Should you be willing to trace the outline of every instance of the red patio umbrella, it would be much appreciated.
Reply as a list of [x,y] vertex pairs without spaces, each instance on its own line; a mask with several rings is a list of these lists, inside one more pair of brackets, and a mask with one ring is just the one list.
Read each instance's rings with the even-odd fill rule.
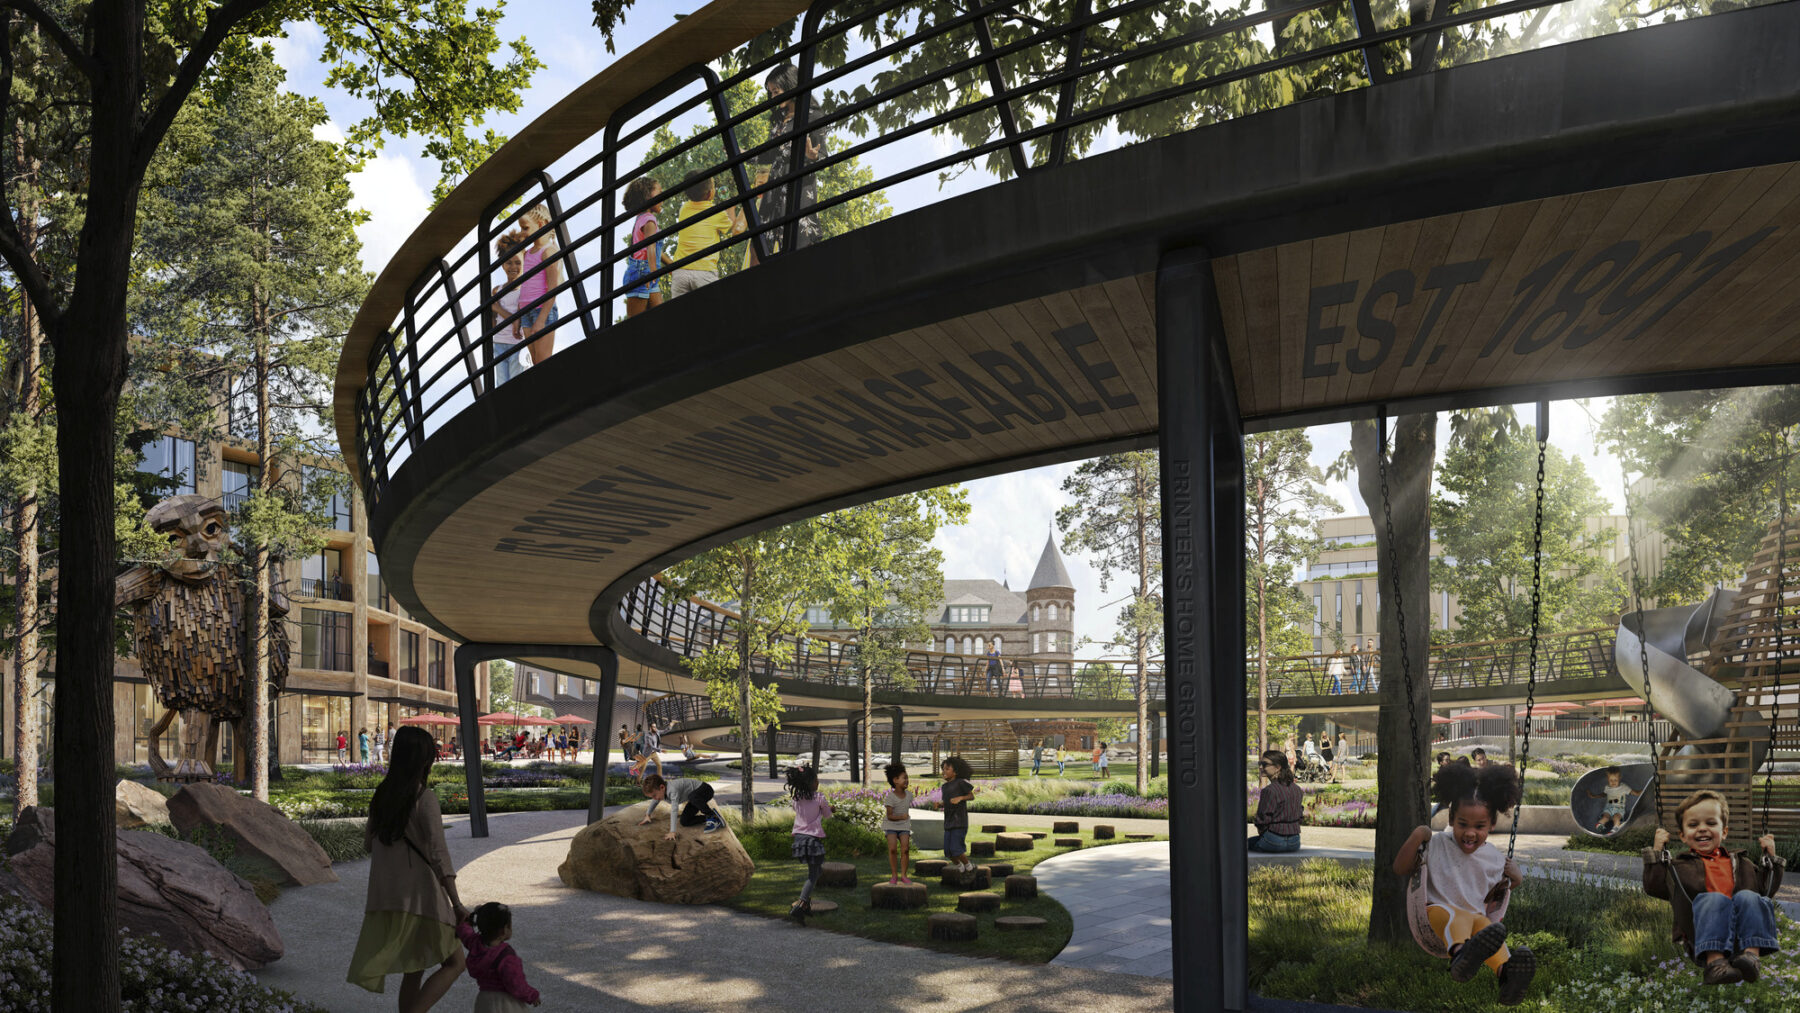
[[524,716],[510,712],[495,712],[478,717],[478,724],[485,725],[518,725],[524,723]]
[[1641,707],[1646,703],[1643,699],[1636,697],[1629,697],[1625,698],[1614,698],[1595,701],[1595,706]]
[[1453,723],[1453,719],[1439,715],[1433,713],[1432,720],[1432,725]]
[[559,724],[557,720],[528,715],[520,716],[519,724],[525,726],[553,726]]
[[438,714],[421,714],[413,717],[402,719],[396,723],[401,725],[432,726],[455,726],[461,724],[458,719]]
[[1504,716],[1481,709],[1476,709],[1453,715],[1453,720],[1469,720],[1492,719],[1499,719]]
[[558,715],[553,719],[554,724],[565,725],[593,725],[593,721],[570,714]]

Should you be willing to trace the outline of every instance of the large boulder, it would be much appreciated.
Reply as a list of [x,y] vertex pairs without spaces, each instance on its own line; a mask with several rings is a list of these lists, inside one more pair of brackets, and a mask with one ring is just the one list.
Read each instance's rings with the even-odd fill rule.
[[[250,885],[220,864],[203,849],[150,831],[120,830],[116,836],[119,925],[135,934],[159,936],[164,945],[185,953],[209,952],[242,971],[261,967],[281,957],[285,949],[268,909],[259,901]],[[54,910],[55,843],[52,810],[37,808],[33,812],[34,843],[12,855],[7,864],[11,876],[0,884],[45,910]]]
[[137,829],[152,824],[170,824],[171,820],[167,798],[159,792],[137,781],[121,779],[115,788],[115,806],[116,828],[121,829]]
[[337,882],[329,856],[305,830],[270,805],[213,782],[195,782],[185,787],[169,800],[168,809],[171,822],[185,837],[202,828],[215,828],[236,846],[237,854],[259,859],[273,867],[276,881],[286,886]]
[[640,826],[646,806],[630,807],[587,826],[574,837],[568,857],[557,870],[564,883],[572,887],[663,903],[696,904],[716,903],[734,897],[747,886],[756,866],[728,826],[708,834],[699,827],[681,827],[674,842],[664,841],[668,823],[662,817]]
[[22,810],[6,843],[6,855],[16,855],[44,842],[54,843],[54,816],[52,807],[28,806]]

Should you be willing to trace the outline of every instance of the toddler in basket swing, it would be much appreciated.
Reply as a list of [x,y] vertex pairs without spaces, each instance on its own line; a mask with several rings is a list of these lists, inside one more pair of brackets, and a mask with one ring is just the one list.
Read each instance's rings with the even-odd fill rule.
[[1485,963],[1499,978],[1499,1000],[1504,1006],[1522,1003],[1536,967],[1535,956],[1524,945],[1508,951],[1505,925],[1487,919],[1487,904],[1524,881],[1518,869],[1488,838],[1500,814],[1513,810],[1523,793],[1514,767],[1502,763],[1479,768],[1452,763],[1439,767],[1432,780],[1432,794],[1450,813],[1446,830],[1434,833],[1428,825],[1416,828],[1392,863],[1394,873],[1408,880],[1418,868],[1420,847],[1425,847],[1427,912],[1431,927],[1449,949],[1451,978],[1459,983],[1471,980]]
[[1622,768],[1616,765],[1607,767],[1605,771],[1607,784],[1601,792],[1587,792],[1590,798],[1605,798],[1601,819],[1595,825],[1595,829],[1604,833],[1610,833],[1622,827],[1626,814],[1627,802],[1631,796],[1642,795],[1642,790],[1634,790],[1622,781]]

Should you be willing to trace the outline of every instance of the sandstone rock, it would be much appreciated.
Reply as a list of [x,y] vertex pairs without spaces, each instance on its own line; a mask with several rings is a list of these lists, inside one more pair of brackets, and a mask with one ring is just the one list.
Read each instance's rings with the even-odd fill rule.
[[54,843],[54,809],[38,806],[30,806],[23,809],[7,841],[5,850],[8,855],[17,855],[43,842]]
[[584,828],[573,838],[568,856],[557,872],[567,886],[663,903],[696,904],[716,903],[738,895],[748,884],[756,866],[728,826],[708,834],[699,827],[680,827],[675,842],[664,841],[668,824],[660,818],[640,827],[646,806],[640,805],[624,809]]
[[168,801],[161,793],[136,781],[122,779],[117,784],[115,792],[115,816],[117,829],[137,829],[150,824],[166,824],[171,823]]
[[1006,897],[1010,899],[1033,899],[1038,896],[1037,881],[1035,877],[1030,875],[1009,875],[1004,881]]
[[168,810],[172,823],[184,836],[206,827],[214,827],[235,845],[238,855],[259,859],[273,867],[276,881],[285,886],[336,882],[339,876],[332,870],[330,858],[304,829],[270,805],[213,782],[193,782],[169,799]]
[[954,912],[934,913],[927,918],[930,938],[949,941],[964,941],[976,939],[978,934],[977,920],[974,915]]
[[995,839],[994,846],[1001,851],[1030,851],[1034,846],[1034,840],[1029,833],[999,833]]
[[999,908],[1001,897],[997,894],[983,891],[960,894],[958,900],[958,911],[974,913],[993,911]]
[[[209,952],[241,970],[257,969],[283,956],[284,946],[270,914],[247,883],[224,867],[202,848],[152,832],[125,830],[116,832],[119,925],[137,934],[158,936],[163,944],[185,953]],[[9,860],[9,867],[26,899],[48,911],[54,908],[55,837],[47,835]],[[50,815],[48,810],[40,810],[40,819]]]

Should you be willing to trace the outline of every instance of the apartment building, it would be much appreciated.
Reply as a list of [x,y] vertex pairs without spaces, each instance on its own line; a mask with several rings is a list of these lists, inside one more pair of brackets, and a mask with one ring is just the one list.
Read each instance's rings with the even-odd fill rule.
[[[329,526],[324,547],[305,558],[284,560],[281,569],[290,602],[288,633],[292,651],[286,688],[271,704],[271,745],[281,763],[335,762],[338,731],[383,733],[397,721],[425,712],[456,713],[453,655],[456,644],[413,618],[388,594],[370,538],[360,495],[348,484],[325,505]],[[170,432],[146,446],[139,469],[164,476],[176,484],[173,494],[196,493],[216,498],[233,514],[245,503],[259,479],[260,464],[251,442],[239,438],[203,439]],[[148,733],[164,712],[133,657],[118,658],[113,687],[114,755],[121,764],[147,763]],[[53,747],[55,686],[53,657],[37,691],[42,756]],[[318,460],[276,477],[278,481],[315,479],[315,470],[340,470],[336,461]],[[157,748],[166,759],[180,756],[179,722],[173,722]],[[230,768],[235,745],[230,727],[221,728],[217,764]],[[5,750],[11,750],[13,700],[8,692],[2,708]],[[484,711],[488,696],[486,664],[477,667],[477,692]]]

